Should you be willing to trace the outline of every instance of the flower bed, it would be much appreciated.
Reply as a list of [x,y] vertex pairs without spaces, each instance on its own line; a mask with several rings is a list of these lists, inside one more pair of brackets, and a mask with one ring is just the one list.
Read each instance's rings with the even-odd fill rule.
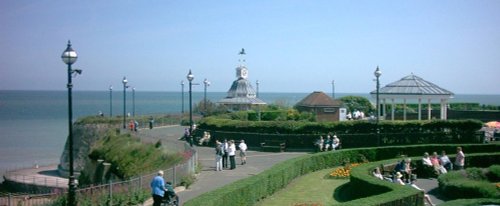
[[353,163],[351,164],[349,163],[342,167],[339,167],[335,169],[329,174],[329,178],[340,179],[345,179],[350,177],[350,173],[352,168],[360,165],[363,163]]

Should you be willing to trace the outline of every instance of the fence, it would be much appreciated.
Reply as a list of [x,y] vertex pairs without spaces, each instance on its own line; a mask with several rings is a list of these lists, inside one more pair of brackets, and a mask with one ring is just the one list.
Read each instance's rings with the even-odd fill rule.
[[[104,197],[108,205],[113,205],[113,196],[119,196],[128,195],[150,189],[149,188],[150,180],[157,174],[156,173],[146,174],[142,176],[123,181],[111,181],[107,184],[100,185],[77,189],[76,192],[77,199],[82,200],[90,205],[97,205]],[[0,193],[0,206],[9,206],[20,205],[27,206],[50,205],[54,204],[57,199],[67,194],[67,189],[52,189],[50,193],[44,194],[6,193]],[[179,185],[181,182],[183,177],[194,174],[198,158],[197,152],[186,143],[184,146],[184,150],[189,156],[184,163],[175,166],[164,170],[164,177],[166,181],[171,181],[175,185]],[[35,180],[32,182],[28,181],[23,183],[27,185],[38,183],[42,183],[44,182]],[[25,179],[29,179],[26,176]]]

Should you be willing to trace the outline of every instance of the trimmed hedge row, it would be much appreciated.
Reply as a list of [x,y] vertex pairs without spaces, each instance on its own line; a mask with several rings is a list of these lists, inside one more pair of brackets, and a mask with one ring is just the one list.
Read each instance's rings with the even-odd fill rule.
[[[350,183],[354,189],[355,187],[357,193],[362,193],[358,196],[363,198],[357,199],[340,205],[423,205],[423,193],[419,191],[409,188],[411,187],[404,187],[385,181],[381,181],[372,177],[371,172],[374,168],[383,164],[392,163],[401,159],[393,159],[391,160],[387,160],[369,163],[356,167],[351,171]],[[466,159],[470,166],[475,166],[489,164],[500,164],[500,152],[495,152],[493,153],[480,153],[472,154],[468,153]],[[380,191],[380,187],[385,187],[386,191],[388,189],[391,191],[381,194],[372,191]],[[408,188],[411,190],[406,190]]]
[[310,122],[284,121],[261,121],[255,122],[224,119],[220,119],[212,117],[208,117],[202,119],[199,123],[199,133],[206,131],[210,131],[213,137],[218,139],[244,139],[247,144],[251,147],[257,147],[265,140],[277,139],[276,140],[286,141],[287,148],[297,148],[301,149],[306,148],[313,149],[313,144],[320,135],[325,135],[329,132],[335,132],[341,140],[343,148],[373,147],[380,145],[388,146],[395,145],[404,145],[438,143],[444,143],[448,144],[459,143],[482,143],[482,137],[476,132],[481,128],[482,123],[476,120],[422,121],[382,121],[379,125],[380,132],[377,137],[377,126],[374,122],[363,121],[323,122],[324,123]]
[[438,180],[440,189],[447,197],[454,198],[500,198],[500,192],[493,183],[498,182],[500,175],[498,172],[500,168],[500,165],[494,165],[486,169],[480,168],[468,168],[465,170],[457,171],[453,171],[443,175],[439,176]]
[[480,129],[483,123],[477,120],[443,120],[421,121],[381,121],[378,125],[370,121],[349,121],[327,122],[313,122],[291,121],[247,121],[224,119],[213,117],[207,117],[202,119],[198,123],[200,128],[209,130],[220,131],[234,131],[245,132],[268,133],[293,134],[324,134],[328,132],[335,132],[339,134],[372,133],[376,132],[378,127],[381,133],[420,132],[426,131],[430,132],[434,132],[446,130],[451,133],[475,132]]
[[439,205],[441,206],[468,206],[487,205],[500,205],[500,199],[495,199],[482,198],[478,199],[461,199],[450,201],[448,201],[442,204]]
[[[347,149],[338,151],[309,154],[282,162],[259,174],[233,183],[199,196],[186,202],[184,206],[197,205],[215,206],[222,205],[253,205],[258,201],[285,187],[294,179],[305,174],[322,169],[331,168],[342,164],[347,161],[352,162],[360,162],[365,159],[373,162],[386,159],[393,159],[404,152],[409,156],[419,156],[426,151],[441,150],[454,151],[458,145],[420,145],[418,146],[400,146],[377,148]],[[363,188],[364,196],[375,195],[367,198],[362,198],[342,204],[343,205],[375,205],[390,202],[394,203],[399,202],[402,204],[407,203],[414,203],[422,200],[423,193],[407,188],[401,188],[406,192],[394,194],[390,193],[377,194],[381,192],[394,190],[394,185],[379,181],[369,176],[368,170],[378,163],[370,163],[352,170],[351,177],[354,186]],[[500,150],[500,145],[496,144],[481,145],[460,145],[467,154],[477,151],[486,152],[495,152]],[[423,203],[416,205],[423,205]]]

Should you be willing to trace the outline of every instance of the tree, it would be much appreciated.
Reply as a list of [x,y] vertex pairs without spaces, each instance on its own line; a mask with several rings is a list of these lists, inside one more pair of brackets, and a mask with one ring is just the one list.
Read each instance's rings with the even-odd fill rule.
[[367,114],[373,113],[375,112],[375,108],[374,107],[367,98],[359,96],[347,96],[340,98],[340,99],[347,108],[348,110],[348,112],[353,112],[356,110],[362,111],[363,112]]

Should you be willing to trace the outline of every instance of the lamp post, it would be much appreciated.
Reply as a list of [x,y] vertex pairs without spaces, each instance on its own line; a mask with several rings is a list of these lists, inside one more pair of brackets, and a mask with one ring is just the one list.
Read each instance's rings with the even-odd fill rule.
[[259,80],[256,80],[256,97],[259,98],[259,84],[260,84]]
[[112,117],[112,92],[113,88],[111,84],[109,87],[110,104],[110,117]]
[[380,77],[382,73],[379,68],[378,65],[374,73],[374,74],[376,78],[376,113],[377,111],[376,118],[376,122],[378,125],[379,121],[380,112],[379,97],[379,88],[380,90],[379,77]]
[[128,80],[125,78],[127,77],[123,77],[122,84],[123,82],[123,128],[126,129],[126,89],[128,86],[127,87]]
[[374,74],[376,78],[376,110],[377,114],[376,115],[376,120],[377,144],[379,147],[381,142],[380,140],[380,136],[379,119],[380,114],[379,101],[379,90],[380,86],[379,81],[379,77],[380,77],[382,73],[379,68],[378,65],[374,73]]
[[67,85],[68,93],[68,123],[69,133],[68,137],[69,149],[69,180],[68,184],[69,188],[68,197],[68,205],[72,206],[76,206],[76,200],[75,195],[76,185],[74,173],[73,158],[73,148],[72,117],[72,86],[73,88],[72,81],[72,74],[74,73],[81,74],[82,71],[78,69],[71,69],[71,65],[76,62],[77,58],[77,53],[72,49],[70,40],[68,42],[66,50],[62,53],[61,57],[63,62],[68,65],[67,74],[68,72],[68,81]]
[[135,117],[135,87],[133,87],[132,90],[133,104],[133,111],[132,116]]
[[180,84],[181,84],[181,94],[182,98],[181,113],[183,116],[184,112],[184,81],[182,80]]
[[207,111],[207,87],[210,86],[210,82],[205,78],[203,82],[204,84],[204,108],[206,114]]
[[331,85],[332,83],[332,98],[335,99],[335,80],[332,80]]
[[193,127],[192,112],[192,81],[194,80],[194,76],[191,71],[190,69],[189,72],[187,76],[187,80],[189,81],[189,127],[190,125],[189,130],[190,134],[192,134]]

